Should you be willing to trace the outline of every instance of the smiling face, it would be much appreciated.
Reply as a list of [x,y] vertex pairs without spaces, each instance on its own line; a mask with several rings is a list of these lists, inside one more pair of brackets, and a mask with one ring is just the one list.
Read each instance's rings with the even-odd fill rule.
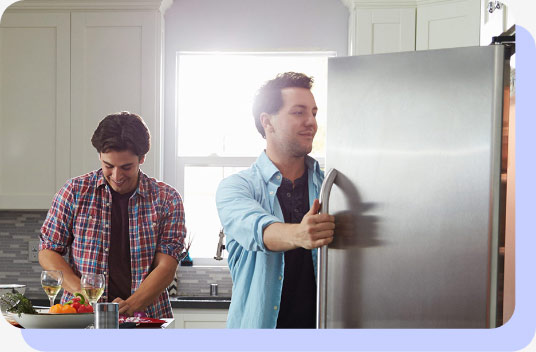
[[316,120],[317,108],[315,100],[310,90],[306,88],[289,87],[281,90],[283,105],[277,113],[273,115],[262,113],[261,118],[264,127],[269,148],[290,157],[303,157],[311,152],[313,140],[318,128]]
[[128,193],[136,189],[139,175],[139,167],[144,161],[144,156],[140,157],[129,150],[119,151],[111,150],[107,152],[101,152],[99,157],[104,177],[115,192],[122,194]]

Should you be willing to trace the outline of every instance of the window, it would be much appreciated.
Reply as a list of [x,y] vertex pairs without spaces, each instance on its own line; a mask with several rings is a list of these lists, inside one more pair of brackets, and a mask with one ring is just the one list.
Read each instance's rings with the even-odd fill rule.
[[324,157],[325,125],[327,102],[327,58],[336,55],[332,52],[281,53],[222,53],[178,52],[177,57],[177,95],[176,99],[177,132],[177,187],[183,196],[186,216],[186,224],[189,233],[193,238],[190,254],[193,258],[213,258],[216,252],[219,231],[221,227],[215,204],[215,195],[218,184],[224,178],[248,167],[253,163],[265,147],[265,141],[256,129],[251,111],[253,98],[258,88],[265,82],[275,77],[278,73],[290,71],[302,72],[315,78],[315,82],[312,89],[319,111],[317,116],[318,130],[314,143],[312,155],[322,161]]

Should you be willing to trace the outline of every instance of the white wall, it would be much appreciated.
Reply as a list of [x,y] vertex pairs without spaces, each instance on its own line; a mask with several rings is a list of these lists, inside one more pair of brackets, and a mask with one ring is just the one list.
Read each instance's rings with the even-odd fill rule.
[[348,18],[349,12],[341,0],[175,0],[165,15],[164,100],[164,180],[175,186],[174,156],[175,102],[175,57],[177,51],[302,51],[308,50],[325,51],[336,51],[338,56],[347,56]]

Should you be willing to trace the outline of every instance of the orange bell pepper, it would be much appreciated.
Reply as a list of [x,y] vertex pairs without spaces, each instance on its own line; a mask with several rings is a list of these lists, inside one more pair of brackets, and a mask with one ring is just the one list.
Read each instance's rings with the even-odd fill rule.
[[64,304],[61,309],[61,313],[77,313],[77,310],[69,304]]
[[49,313],[58,314],[58,313],[62,313],[62,307],[64,307],[60,304],[55,304],[49,309]]

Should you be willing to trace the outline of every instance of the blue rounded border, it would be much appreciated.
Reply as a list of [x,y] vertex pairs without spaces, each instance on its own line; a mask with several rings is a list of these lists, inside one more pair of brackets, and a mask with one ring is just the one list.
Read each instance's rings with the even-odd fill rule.
[[[534,337],[536,325],[536,304],[534,268],[536,263],[534,231],[532,227],[533,210],[530,205],[536,197],[534,156],[536,133],[534,111],[536,72],[536,51],[534,40],[524,28],[517,26],[516,84],[516,221],[516,312],[506,325],[496,329],[460,330],[320,330],[307,331],[297,330],[288,331],[272,330],[121,330],[117,331],[97,330],[17,330],[7,331],[13,327],[4,328],[1,334],[5,343],[9,344],[8,335],[18,335],[19,331],[28,345],[38,350],[47,351],[205,351],[219,350],[224,351],[267,351],[284,350],[307,351],[357,351],[361,350],[378,351],[384,350],[409,351],[457,350],[472,351],[505,351],[518,350],[527,346]],[[2,6],[15,0],[1,0]]]

